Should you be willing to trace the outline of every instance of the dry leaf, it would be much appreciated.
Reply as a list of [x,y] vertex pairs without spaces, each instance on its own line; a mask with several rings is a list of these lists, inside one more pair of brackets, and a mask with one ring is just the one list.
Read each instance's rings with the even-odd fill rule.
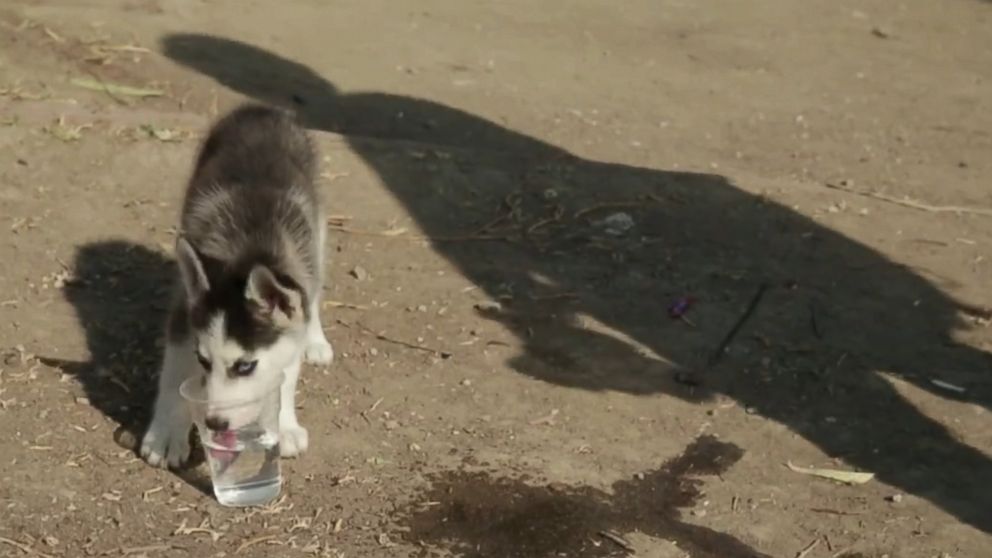
[[158,89],[144,88],[134,87],[126,85],[100,81],[87,78],[75,78],[70,81],[73,85],[87,89],[105,92],[111,95],[116,95],[136,97],[156,97],[164,95],[165,91]]
[[397,227],[380,232],[382,236],[393,237],[402,235],[407,232],[408,229],[404,227]]
[[148,135],[148,136],[163,142],[178,142],[183,140],[183,132],[166,128],[161,128],[151,125],[143,125],[139,128]]
[[856,472],[819,468],[804,468],[795,466],[791,462],[787,462],[787,467],[791,470],[798,473],[820,477],[851,485],[858,484],[864,484],[874,478],[874,473],[864,472]]
[[48,126],[44,130],[61,141],[68,142],[78,141],[82,136],[82,131],[93,126],[88,125],[71,126],[66,124],[64,117],[60,117],[52,126]]

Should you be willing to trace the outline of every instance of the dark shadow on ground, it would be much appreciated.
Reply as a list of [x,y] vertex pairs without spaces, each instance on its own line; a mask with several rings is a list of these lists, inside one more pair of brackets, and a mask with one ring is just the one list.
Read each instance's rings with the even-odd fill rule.
[[[764,416],[783,423],[832,455],[877,474],[880,480],[927,499],[975,527],[992,533],[992,465],[982,453],[956,439],[945,426],[918,412],[877,370],[889,371],[923,389],[954,397],[930,384],[934,373],[962,372],[943,379],[968,387],[968,400],[988,402],[989,360],[984,352],[949,342],[953,331],[967,326],[960,317],[962,306],[913,271],[778,204],[740,190],[720,176],[658,170],[587,160],[479,117],[425,100],[381,93],[343,93],[309,68],[247,44],[211,36],[189,34],[166,37],[163,47],[168,57],[254,99],[295,108],[310,128],[342,133],[429,236],[461,235],[491,220],[502,203],[512,227],[491,229],[507,239],[488,242],[436,242],[434,248],[492,296],[510,296],[514,302],[492,316],[516,331],[528,349],[510,363],[517,371],[559,385],[590,390],[617,390],[638,394],[662,393],[695,401],[720,392]],[[761,283],[772,287],[719,366],[709,368],[701,386],[686,386],[673,380],[674,369],[700,369]],[[666,317],[670,301],[688,293],[700,299],[691,313],[696,329]],[[620,235],[599,221],[619,210],[628,213],[635,226]],[[587,327],[587,316],[650,349],[674,367],[619,338]],[[629,205],[581,213],[588,207],[617,202]],[[544,298],[557,293],[575,294],[574,298]]]
[[[114,437],[123,448],[134,450],[150,418],[156,389],[156,372],[160,364],[165,315],[176,271],[173,261],[159,253],[126,241],[103,241],[84,245],[78,248],[73,263],[74,281],[65,287],[65,296],[73,306],[85,334],[91,361],[74,362],[42,357],[44,363],[74,375],[81,384],[90,403],[119,425]],[[186,482],[207,494],[211,493],[210,480],[195,469],[204,458],[198,447],[187,468],[176,474]]]

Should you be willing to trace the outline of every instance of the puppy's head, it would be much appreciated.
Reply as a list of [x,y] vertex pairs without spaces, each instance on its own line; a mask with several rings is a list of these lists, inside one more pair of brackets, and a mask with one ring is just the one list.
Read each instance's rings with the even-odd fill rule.
[[191,375],[200,377],[201,395],[205,403],[206,426],[212,430],[225,431],[239,428],[256,420],[262,408],[261,404],[250,404],[274,389],[278,389],[282,371],[298,358],[306,322],[304,292],[294,281],[263,264],[256,263],[241,269],[212,269],[207,259],[201,257],[187,240],[181,237],[177,242],[176,254],[188,306],[190,334],[198,368]]

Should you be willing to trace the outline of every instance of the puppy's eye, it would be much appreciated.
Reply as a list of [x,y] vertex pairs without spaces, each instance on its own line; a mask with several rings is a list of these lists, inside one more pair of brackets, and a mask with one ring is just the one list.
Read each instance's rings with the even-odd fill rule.
[[231,371],[237,376],[247,376],[251,374],[255,369],[257,365],[257,360],[251,361],[243,361],[239,360],[232,366]]
[[196,357],[199,363],[204,370],[208,372],[211,370],[211,361],[205,357],[201,354],[197,353]]

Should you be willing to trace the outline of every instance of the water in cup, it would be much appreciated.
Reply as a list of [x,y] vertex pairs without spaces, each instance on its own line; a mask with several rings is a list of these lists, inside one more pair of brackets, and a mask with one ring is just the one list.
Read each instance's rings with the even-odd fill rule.
[[282,481],[281,477],[278,416],[280,409],[279,389],[282,381],[281,373],[263,392],[248,400],[220,400],[207,394],[200,378],[189,378],[180,387],[180,392],[186,401],[206,454],[215,495],[219,503],[226,506],[247,506],[264,505],[276,499],[280,493]]
[[261,505],[274,500],[279,494],[281,487],[280,454],[278,437],[261,429],[243,429],[236,431],[227,431],[223,433],[212,433],[208,436],[201,436],[201,440],[205,448],[213,482],[214,492],[220,504],[227,506],[248,506]]

